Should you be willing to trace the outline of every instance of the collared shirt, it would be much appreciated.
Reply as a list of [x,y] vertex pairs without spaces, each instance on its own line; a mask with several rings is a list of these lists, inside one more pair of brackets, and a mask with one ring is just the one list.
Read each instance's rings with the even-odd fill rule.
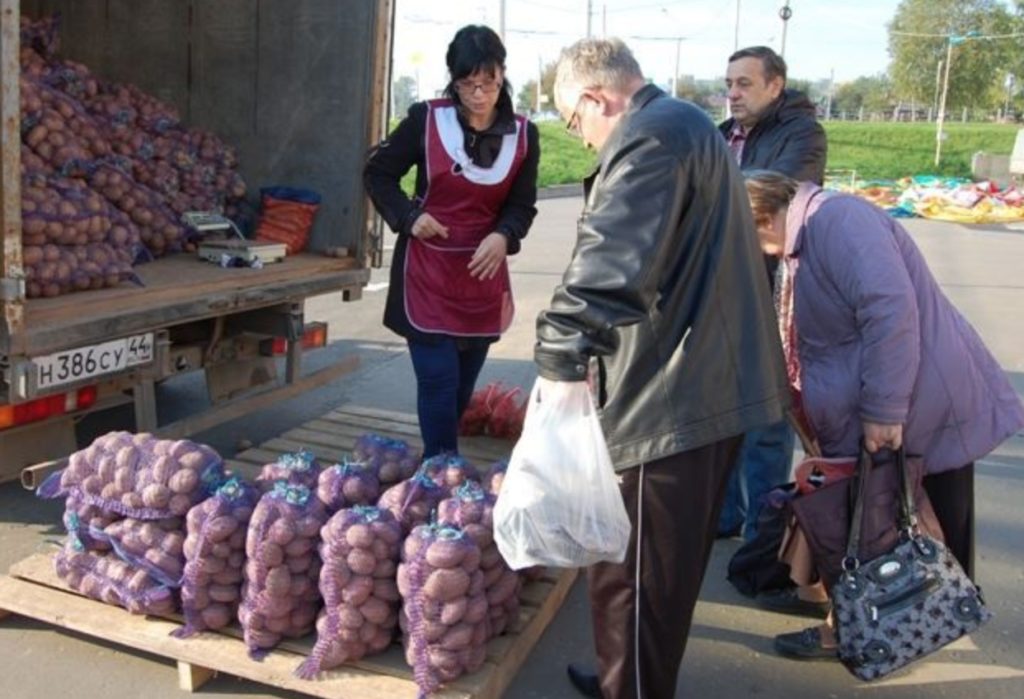
[[742,126],[737,121],[733,126],[727,137],[727,144],[737,163],[742,165],[742,157],[743,151],[749,131]]

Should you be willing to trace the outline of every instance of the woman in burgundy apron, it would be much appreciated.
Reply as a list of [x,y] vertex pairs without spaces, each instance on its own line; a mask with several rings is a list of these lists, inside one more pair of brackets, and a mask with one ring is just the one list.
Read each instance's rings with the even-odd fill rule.
[[[407,339],[417,381],[417,404],[425,457],[457,449],[457,428],[490,346],[512,322],[513,306],[506,256],[518,252],[535,214],[536,186],[539,140],[535,126],[513,112],[510,88],[504,77],[506,52],[498,36],[486,26],[466,26],[457,32],[445,55],[451,79],[442,98],[414,104],[392,134],[370,152],[363,180],[375,207],[398,237],[394,252],[384,318],[385,326]],[[414,165],[417,169],[415,195],[411,200],[401,189],[400,180]]]

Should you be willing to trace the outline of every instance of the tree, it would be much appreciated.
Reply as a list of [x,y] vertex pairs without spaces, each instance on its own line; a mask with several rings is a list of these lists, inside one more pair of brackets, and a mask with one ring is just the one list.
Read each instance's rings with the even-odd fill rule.
[[862,76],[852,81],[840,84],[836,87],[833,102],[833,112],[845,112],[849,115],[859,113],[862,107],[868,113],[883,112],[891,108],[895,101],[892,95],[892,84],[887,75],[882,74],[874,76]]
[[544,66],[541,72],[541,98],[539,106],[537,102],[537,81],[536,76],[522,84],[518,92],[516,104],[517,111],[524,113],[534,113],[538,111],[550,111],[555,109],[554,96],[554,87],[555,73],[557,66],[557,62],[551,62]]
[[394,81],[393,88],[393,100],[395,116],[400,117],[404,116],[412,104],[418,100],[416,79],[404,75],[399,77]]
[[947,103],[947,111],[965,107],[984,107],[992,105],[993,86],[1004,79],[1011,49],[1019,52],[1017,41],[978,39],[972,37],[1007,33],[1015,20],[1000,0],[902,0],[889,27],[890,73],[896,93],[903,100],[931,105],[936,97],[936,76],[939,63],[945,61],[949,42],[953,42]]

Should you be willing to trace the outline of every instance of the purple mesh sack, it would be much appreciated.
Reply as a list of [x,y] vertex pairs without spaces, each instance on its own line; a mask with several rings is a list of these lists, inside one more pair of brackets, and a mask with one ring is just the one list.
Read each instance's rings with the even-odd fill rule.
[[488,492],[496,496],[499,494],[508,468],[508,460],[500,460],[492,464],[483,480],[483,484]]
[[404,441],[389,438],[373,433],[367,433],[359,438],[354,446],[353,453],[355,459],[370,464],[377,474],[382,488],[409,478],[416,473],[420,461]]
[[129,564],[117,558],[78,550],[69,543],[56,554],[54,560],[55,572],[70,588],[88,597],[110,604],[120,606],[133,613],[161,616],[169,616],[175,612],[177,603],[173,590],[151,579],[146,571],[134,568]]
[[377,502],[380,492],[380,484],[375,471],[370,465],[364,462],[346,460],[320,472],[317,485],[317,496],[331,514],[345,508],[361,505],[371,505]]
[[391,512],[402,527],[403,534],[410,532],[415,526],[429,522],[432,514],[437,505],[446,495],[447,491],[423,472],[418,472],[413,476],[394,485],[383,492],[378,501],[378,506]]
[[321,563],[316,551],[321,529],[327,518],[324,506],[307,487],[278,481],[271,490],[261,497],[252,515],[246,537],[246,560],[239,617],[250,657],[259,660],[284,637],[299,638],[313,629],[321,601],[318,586]]
[[228,626],[236,616],[241,593],[245,555],[246,532],[260,493],[252,486],[233,476],[210,497],[190,510],[186,518],[187,535],[183,547],[185,561],[181,589],[182,607],[186,624],[171,633],[178,638],[186,638],[204,630],[217,630]]
[[397,583],[402,600],[400,619],[407,662],[412,666],[421,698],[436,692],[441,685],[480,668],[486,659],[486,640],[490,637],[487,599],[484,592],[483,575],[479,570],[480,552],[473,540],[458,529],[441,525],[420,525],[413,530],[403,543],[402,562],[398,568]]
[[422,472],[447,491],[457,488],[467,481],[472,480],[479,480],[479,475],[475,467],[458,454],[450,453],[442,453],[424,460],[420,468]]
[[390,645],[398,622],[399,595],[395,579],[401,540],[401,527],[389,511],[375,507],[356,506],[338,511],[322,529],[321,557],[324,563],[320,573],[319,589],[326,606],[317,619],[317,641],[309,656],[296,670],[296,676],[312,680],[321,671],[383,651]]
[[304,450],[293,453],[283,454],[277,461],[264,465],[256,480],[259,487],[265,492],[273,488],[277,481],[286,481],[291,484],[302,485],[310,489],[315,489],[321,468],[311,451]]
[[451,497],[441,502],[438,507],[438,524],[458,527],[478,545],[481,551],[480,569],[484,577],[484,590],[488,601],[490,625],[490,633],[494,636],[502,634],[519,612],[519,595],[522,585],[522,576],[508,567],[493,540],[493,509],[496,497],[485,491],[481,485],[470,480],[454,491]]
[[147,433],[112,432],[98,438],[87,448],[71,454],[68,467],[50,476],[37,490],[37,496],[48,498],[75,495],[75,506],[93,505],[103,512],[141,520],[159,520],[184,516],[192,506],[206,498],[224,479],[223,461],[212,448],[186,440],[160,440]]
[[182,518],[152,521],[123,518],[115,521],[102,528],[90,526],[89,535],[92,540],[105,543],[111,548],[116,556],[138,570],[144,570],[156,582],[170,588],[176,588],[180,586],[184,566]]

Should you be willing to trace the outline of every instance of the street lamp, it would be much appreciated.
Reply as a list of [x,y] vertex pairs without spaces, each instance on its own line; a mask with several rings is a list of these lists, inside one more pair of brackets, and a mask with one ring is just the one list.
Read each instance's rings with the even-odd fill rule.
[[784,58],[785,54],[787,28],[789,19],[792,17],[792,10],[789,5],[790,0],[786,0],[785,4],[779,11],[779,15],[783,23],[783,29],[782,34],[780,56]]

